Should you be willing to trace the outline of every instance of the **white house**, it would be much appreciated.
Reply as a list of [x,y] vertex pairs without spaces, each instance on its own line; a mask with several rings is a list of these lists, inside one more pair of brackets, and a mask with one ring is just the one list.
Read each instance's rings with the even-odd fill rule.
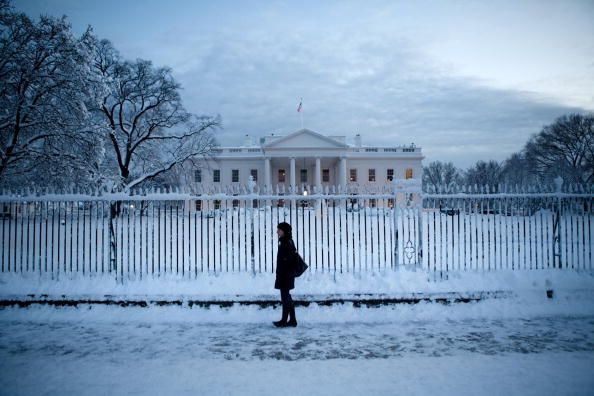
[[282,186],[286,191],[292,185],[302,191],[309,189],[315,191],[326,186],[338,186],[342,189],[355,186],[378,187],[388,184],[394,179],[420,179],[422,175],[422,164],[423,156],[420,148],[413,144],[402,146],[363,146],[360,135],[356,135],[353,144],[347,144],[345,136],[326,136],[307,129],[302,129],[293,133],[282,136],[274,134],[262,137],[257,143],[247,134],[243,146],[220,147],[216,150],[212,159],[203,161],[193,173],[193,185],[207,191],[212,187],[246,186],[251,176],[261,191],[273,191]]

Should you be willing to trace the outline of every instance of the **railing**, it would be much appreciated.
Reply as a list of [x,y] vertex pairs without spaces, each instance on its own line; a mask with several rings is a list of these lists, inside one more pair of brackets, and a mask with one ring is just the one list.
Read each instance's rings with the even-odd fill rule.
[[437,194],[424,196],[424,209],[421,218],[422,225],[423,265],[428,271],[476,270],[568,268],[592,270],[594,244],[594,196],[589,194],[554,193],[544,194],[500,194]]
[[395,269],[403,266],[442,275],[452,271],[486,271],[554,268],[592,270],[594,235],[594,195],[590,192],[493,193],[421,194],[416,181],[394,181],[392,192],[374,192],[333,189],[305,195],[303,190],[269,194],[255,190],[253,185],[240,193],[215,193],[197,196],[193,194],[144,192],[133,194],[5,194],[0,197],[0,267],[2,272],[42,274],[58,278],[62,276],[108,274],[119,280],[158,276],[194,278],[208,272],[274,272],[277,247],[276,225],[283,220],[293,225],[295,244],[313,272],[355,272]]

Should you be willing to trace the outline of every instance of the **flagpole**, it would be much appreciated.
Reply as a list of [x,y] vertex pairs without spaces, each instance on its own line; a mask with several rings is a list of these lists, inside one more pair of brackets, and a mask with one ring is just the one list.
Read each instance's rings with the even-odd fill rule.
[[301,129],[305,129],[303,127],[303,110],[302,103],[302,99],[301,97],[297,110],[300,114],[301,125]]

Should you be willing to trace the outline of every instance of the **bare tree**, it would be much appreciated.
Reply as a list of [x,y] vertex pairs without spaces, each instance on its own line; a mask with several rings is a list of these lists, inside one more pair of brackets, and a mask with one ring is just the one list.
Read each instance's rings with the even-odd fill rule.
[[148,60],[124,61],[108,40],[95,42],[95,57],[93,67],[107,88],[102,97],[96,110],[99,122],[103,127],[106,144],[114,159],[116,176],[112,181],[112,189],[116,191],[128,190],[144,183],[170,170],[178,164],[210,155],[216,144],[213,131],[220,126],[220,117],[195,116],[185,110],[179,93],[180,85],[173,79],[170,68],[156,68]]
[[432,161],[428,166],[423,167],[423,173],[422,182],[424,190],[429,191],[438,191],[444,188],[453,188],[461,184],[462,180],[462,176],[460,170],[454,166],[455,165],[451,162]]
[[529,140],[524,149],[524,155],[533,165],[534,172],[542,181],[549,181],[558,176],[563,177],[569,183],[589,184],[594,183],[594,116],[590,115],[570,114],[559,118],[551,125],[544,127],[542,131]]
[[501,181],[502,183],[511,187],[520,186],[533,186],[537,185],[539,181],[534,169],[532,162],[527,158],[523,152],[513,154],[505,160],[502,166],[501,177]]
[[[103,184],[109,186],[112,191],[128,191],[133,188],[153,182],[175,167],[211,155],[216,143],[212,132],[220,126],[220,117],[195,116],[185,110],[179,93],[180,87],[172,76],[170,68],[155,68],[150,61],[138,59],[134,61],[123,60],[107,39],[93,43],[95,48],[93,69],[101,83],[98,87],[105,88],[95,110],[96,123],[101,129],[107,151],[105,161],[98,164],[104,177]],[[122,212],[120,202],[112,202],[110,209],[109,225],[110,235],[110,261],[114,269],[117,255],[117,242],[114,219]]]
[[465,184],[472,186],[480,186],[478,187],[488,186],[491,192],[497,192],[502,181],[502,168],[501,164],[493,160],[487,162],[483,161],[479,161],[473,166],[466,170],[464,177]]
[[57,177],[70,171],[75,178],[84,178],[88,161],[80,153],[90,153],[96,145],[96,137],[84,127],[88,114],[84,103],[90,98],[89,83],[87,78],[90,62],[88,41],[90,37],[90,30],[78,38],[74,37],[65,17],[57,19],[43,16],[35,23],[24,14],[13,11],[7,0],[0,0],[0,183],[5,185],[10,183],[35,181],[47,183],[51,174]]

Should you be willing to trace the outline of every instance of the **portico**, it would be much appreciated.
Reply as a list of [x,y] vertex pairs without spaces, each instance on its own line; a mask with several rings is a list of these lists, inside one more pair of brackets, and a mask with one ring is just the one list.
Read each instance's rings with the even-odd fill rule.
[[347,144],[345,136],[326,136],[307,129],[302,129],[284,136],[272,134],[260,138],[257,145],[248,134],[242,146],[216,148],[213,160],[207,160],[194,171],[193,180],[199,187],[218,188],[245,185],[252,179],[261,191],[274,192],[278,189],[285,191],[292,189],[315,192],[328,187],[344,188],[362,186],[378,187],[390,183],[392,179],[420,178],[422,173],[422,162],[423,156],[420,148],[413,145],[394,146],[390,147],[362,146],[360,135],[355,135],[354,144]]
[[299,157],[270,156],[263,159],[264,177],[263,184],[267,187],[274,188],[278,185],[283,185],[287,187],[294,187],[299,186],[303,189],[312,188],[313,192],[320,191],[324,185],[338,185],[344,188],[347,184],[346,157],[326,156],[328,157],[317,156],[313,157],[309,156]]

